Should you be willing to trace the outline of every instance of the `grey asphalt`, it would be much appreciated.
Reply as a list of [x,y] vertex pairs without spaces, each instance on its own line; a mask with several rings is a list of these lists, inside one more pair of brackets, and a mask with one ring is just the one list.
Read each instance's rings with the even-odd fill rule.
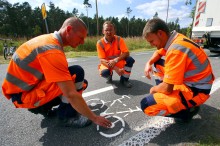
[[[115,73],[113,76],[113,89],[97,94],[85,97],[85,99],[92,109],[99,109],[99,111],[95,111],[98,115],[102,112],[110,113],[112,116],[110,120],[116,123],[115,127],[111,129],[97,129],[97,125],[93,124],[87,127],[81,129],[59,126],[56,118],[46,118],[41,115],[36,115],[27,111],[26,109],[16,109],[11,102],[5,98],[0,93],[0,146],[39,146],[43,145],[48,146],[53,145],[64,146],[103,146],[118,145],[122,144],[127,145],[160,145],[164,146],[169,145],[220,145],[220,116],[219,112],[220,104],[219,98],[220,92],[218,88],[212,93],[211,98],[202,106],[198,115],[188,124],[181,124],[173,123],[168,121],[168,125],[164,127],[160,127],[164,119],[160,117],[151,117],[145,116],[142,112],[138,110],[140,100],[148,94],[150,87],[154,86],[154,82],[143,77],[144,66],[146,62],[152,54],[152,52],[143,52],[141,53],[132,53],[132,55],[136,61],[132,70],[131,81],[134,85],[131,89],[127,89],[121,86],[119,82],[119,78]],[[105,80],[100,77],[97,68],[99,62],[97,57],[87,57],[85,58],[76,58],[68,65],[76,64],[81,65],[85,70],[86,78],[89,82],[89,86],[85,92],[85,93],[111,86],[111,85],[105,83]],[[220,59],[219,54],[211,53],[206,50],[212,65],[214,73],[217,79],[220,77],[220,67],[219,69]],[[1,64],[0,80],[1,84],[6,72],[7,64]],[[143,136],[135,141],[136,135],[140,134],[141,132],[145,134],[146,138]],[[102,101],[106,102],[103,106],[100,104],[93,106],[93,103],[102,103]],[[143,142],[143,137],[150,140]],[[133,140],[129,139],[134,136]],[[133,112],[125,112],[131,110]]]

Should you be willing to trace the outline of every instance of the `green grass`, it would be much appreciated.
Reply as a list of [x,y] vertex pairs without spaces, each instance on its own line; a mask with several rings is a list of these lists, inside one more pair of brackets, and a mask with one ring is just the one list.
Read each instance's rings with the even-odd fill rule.
[[[96,48],[96,44],[97,40],[98,40],[103,37],[101,36],[97,37],[87,37],[84,44],[79,46],[76,48],[67,47],[64,49],[66,54],[67,58],[72,58],[90,56],[97,56]],[[151,50],[155,50],[155,48],[153,48],[141,37],[129,37],[131,38],[126,38],[124,39],[126,44],[129,49],[130,52],[139,52]],[[6,60],[4,60],[2,50],[3,47],[1,42],[0,44],[0,64],[6,64],[10,61]],[[22,43],[26,41],[27,40],[20,40],[15,42],[16,46],[18,46],[22,44]]]

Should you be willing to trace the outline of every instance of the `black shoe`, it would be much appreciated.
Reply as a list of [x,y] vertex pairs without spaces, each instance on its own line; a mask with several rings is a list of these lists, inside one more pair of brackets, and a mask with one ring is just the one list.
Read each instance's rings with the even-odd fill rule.
[[65,119],[59,119],[59,125],[67,127],[83,128],[84,127],[89,126],[92,122],[92,121],[88,119],[88,118],[81,115],[79,115],[79,117],[78,115],[76,119],[76,117]]
[[49,109],[45,110],[47,109],[39,108],[36,108],[32,109],[28,109],[28,111],[30,111],[32,113],[36,114],[40,114],[44,116],[44,117],[53,118],[51,117],[56,117],[57,115],[57,108]]
[[200,109],[200,106],[196,106],[189,109],[189,118],[192,119],[193,117],[193,116],[197,115]]
[[112,75],[111,75],[107,78],[105,79],[107,79],[106,83],[109,84],[113,83],[112,82]]
[[188,109],[186,114],[183,114],[185,115],[179,118],[174,118],[175,122],[178,123],[189,123],[192,119],[194,115],[195,117],[196,113],[197,115],[200,109],[200,107],[198,106],[194,107],[193,107],[189,109]]
[[120,80],[120,83],[124,86],[128,88],[131,88],[132,87],[132,83],[129,82],[131,81],[125,80]]

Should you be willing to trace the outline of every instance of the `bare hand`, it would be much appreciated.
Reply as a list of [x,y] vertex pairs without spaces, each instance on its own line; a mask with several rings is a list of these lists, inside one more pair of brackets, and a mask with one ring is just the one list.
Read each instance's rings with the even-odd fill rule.
[[152,68],[150,64],[148,63],[146,63],[144,71],[145,75],[148,79],[152,79],[151,78],[150,74],[152,73]]
[[111,122],[104,117],[100,116],[96,116],[95,120],[93,122],[98,125],[106,128],[110,128],[112,124]]
[[150,90],[150,94],[153,94],[157,92],[155,91],[153,86]]
[[109,60],[108,65],[110,68],[114,68],[114,67],[116,63],[114,60]]

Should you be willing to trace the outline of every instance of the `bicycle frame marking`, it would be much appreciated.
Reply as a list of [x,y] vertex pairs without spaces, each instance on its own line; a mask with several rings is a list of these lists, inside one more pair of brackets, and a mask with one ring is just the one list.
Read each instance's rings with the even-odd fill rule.
[[[97,124],[97,131],[103,136],[109,138],[114,137],[122,133],[125,127],[125,123],[123,119],[117,116],[112,116],[113,117],[119,120],[115,120],[117,121],[112,122],[112,126],[109,128],[114,128],[115,127],[115,123],[120,122],[122,123],[122,127],[118,132],[111,134],[107,134],[101,131],[100,132],[100,128]],[[106,118],[110,118],[111,116],[106,116]]]
[[[112,121],[112,125],[110,129],[116,128],[115,127],[115,125],[120,122],[122,126],[121,129],[116,132],[112,134],[102,132],[100,129],[99,125],[97,125],[97,131],[103,136],[109,138],[117,136],[122,133],[125,127],[125,121],[120,117],[115,115],[118,114],[124,114],[123,118],[124,117],[128,116],[130,113],[142,111],[137,105],[135,109],[127,108],[127,110],[113,112],[109,112],[109,111],[113,105],[114,106],[117,103],[119,103],[124,106],[122,107],[127,107],[127,105],[123,103],[122,99],[132,99],[129,96],[125,95],[124,95],[120,98],[116,99],[112,101],[105,101],[97,98],[88,100],[86,101],[87,103],[92,102],[88,105],[93,106],[91,107],[95,109],[91,109],[93,112],[96,111],[103,109],[105,105],[110,104],[102,113],[99,114],[102,116],[106,116],[106,118],[112,118],[116,119],[113,123]],[[100,107],[96,107],[94,106],[100,105]]]

